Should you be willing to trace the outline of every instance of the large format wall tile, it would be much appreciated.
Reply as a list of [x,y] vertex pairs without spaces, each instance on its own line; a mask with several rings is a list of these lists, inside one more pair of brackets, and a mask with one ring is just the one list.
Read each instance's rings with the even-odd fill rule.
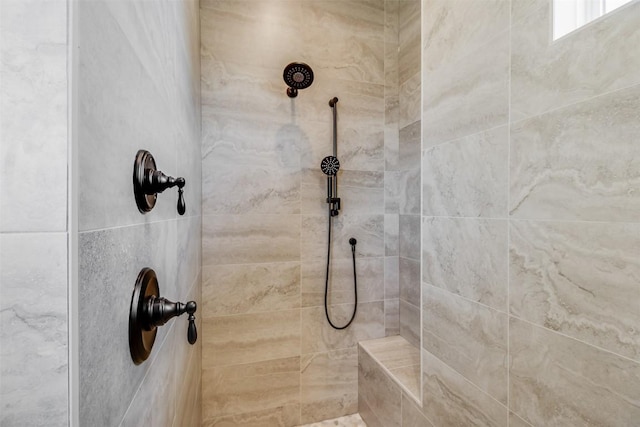
[[163,343],[157,343],[153,349],[159,353],[149,368],[146,379],[136,393],[129,407],[120,424],[121,427],[135,427],[148,425],[167,426],[172,425],[175,416],[176,384],[176,379],[174,375],[168,375],[173,369],[173,364],[178,345],[186,345],[182,329],[178,331],[176,325],[171,324],[169,334]]
[[34,1],[30,2],[12,1],[2,1],[2,24],[0,28],[0,72],[1,76],[0,97],[2,143],[0,147],[1,166],[0,171],[0,231],[65,231],[67,223],[67,168],[68,152],[67,109],[68,105],[67,54],[67,6],[65,2]]
[[297,262],[283,263],[240,264],[208,266],[203,269],[204,282],[203,287],[203,296],[204,306],[202,312],[208,317],[292,309],[300,307],[300,264]]
[[423,347],[487,393],[506,405],[507,401],[507,334],[508,326],[507,315],[470,301],[433,286],[425,285],[423,289]]
[[422,16],[424,32],[423,37],[423,70],[429,72],[445,65],[456,62],[469,54],[477,51],[497,35],[508,29],[509,23],[510,1],[500,0],[485,0],[481,1],[469,0],[424,0],[423,5],[424,12]]
[[[300,408],[299,404],[300,376],[300,357],[296,356],[254,363],[203,369],[203,394],[208,397],[203,403],[203,425],[251,425],[251,418],[262,418],[261,413],[272,411],[276,413],[283,411],[279,415],[285,418],[278,423],[254,424],[259,425],[290,426],[299,424]],[[249,415],[249,420],[242,421],[242,414]],[[239,419],[231,418],[240,415]]]
[[[340,215],[332,219],[332,259],[352,259],[351,247],[348,242],[351,237],[357,238],[356,257],[379,257],[384,256],[384,215]],[[317,216],[303,215],[301,231],[301,261],[306,262],[321,261],[326,260],[327,252],[327,215]]]
[[172,300],[176,299],[178,289],[187,284],[177,283],[176,248],[171,242],[176,242],[176,222],[171,221],[83,233],[79,234],[79,322],[82,326],[79,332],[80,419],[82,425],[113,425],[120,422],[167,335],[169,327],[159,328],[154,349],[147,362],[136,367],[131,359],[127,334],[129,313],[134,284],[141,268],[150,267],[156,272],[161,295]]
[[399,230],[400,241],[399,244],[399,256],[407,259],[418,260],[420,259],[420,232],[421,226],[420,221],[421,219],[419,215],[400,215]]
[[423,157],[422,172],[423,180],[422,185],[423,215],[465,217],[505,218],[508,210],[508,189],[505,183],[508,178],[509,131],[506,125],[448,143],[435,146],[424,152]]
[[425,103],[423,110],[423,149],[445,142],[454,140],[505,124],[508,120],[509,66],[509,32],[500,34],[476,51],[455,62],[448,62],[433,71],[424,71],[424,79],[423,98],[430,101]]
[[[340,213],[345,215],[370,214],[383,213],[384,203],[384,171],[368,171],[346,170],[341,168],[338,174],[338,184],[339,196],[342,200]],[[305,169],[302,173],[302,182],[300,198],[301,210],[302,214],[327,215],[328,205],[326,201],[327,193],[327,176],[317,167],[313,169]]]
[[401,424],[401,390],[395,382],[382,370],[380,365],[363,349],[359,347],[358,360],[358,389],[359,399],[365,402],[366,406],[374,414],[373,418],[379,420],[381,426],[388,427],[399,427]]
[[[132,166],[138,149],[146,149],[152,153],[159,169],[169,175],[185,177],[187,185],[201,179],[190,171],[176,171],[176,155],[177,143],[171,119],[173,95],[169,98],[165,91],[174,92],[169,81],[156,82],[153,70],[148,68],[163,61],[150,55],[152,64],[145,63],[144,44],[133,31],[135,26],[119,21],[130,12],[133,6],[125,2],[92,2],[78,4],[79,24],[79,48],[82,53],[78,58],[78,147],[79,167],[78,212],[79,230],[84,231],[173,218],[177,216],[175,205],[177,198],[175,190],[159,196],[153,211],[142,217],[138,211],[132,193]],[[138,24],[155,37],[162,37],[166,31],[153,26],[161,24],[137,20]],[[109,185],[104,185],[104,174],[95,172],[101,170],[109,170]],[[175,47],[171,37],[164,48],[173,54]],[[123,70],[126,70],[127,78],[123,78]],[[170,11],[157,11],[159,15]],[[195,199],[186,203],[198,203]]]
[[217,317],[206,317],[203,322],[204,330],[201,335],[205,352],[203,356],[203,368],[207,369],[216,366],[256,362],[266,360],[296,356],[300,354],[300,309],[287,310]]
[[67,233],[16,233],[4,234],[0,236],[0,394],[1,399],[0,424],[9,426],[18,425],[50,425],[60,426],[68,424],[68,374],[67,269]]
[[320,353],[306,354],[302,355],[300,368],[301,382],[301,423],[305,424],[335,418],[347,413],[357,413],[358,379],[358,351],[356,347],[350,347],[345,349]]
[[421,0],[405,0],[399,2],[398,16],[399,72],[399,81],[401,85],[415,75],[420,75],[421,58],[420,54],[421,48]]
[[423,282],[436,286],[504,312],[507,310],[508,273],[507,246],[507,221],[497,220],[453,218],[423,218],[423,256],[422,260]]
[[434,427],[432,423],[426,418],[419,407],[409,398],[403,393],[402,398],[402,427]]
[[407,301],[400,299],[399,302],[399,334],[414,346],[418,348],[420,347],[421,335],[420,312],[420,307],[407,302]]
[[635,255],[640,245],[640,227],[636,224],[580,223],[512,221],[510,233],[510,312],[518,317],[636,360],[640,363],[640,263]]
[[506,427],[508,423],[508,412],[507,408],[483,392],[458,373],[427,351],[423,349],[422,353],[423,379],[423,411],[435,425],[484,426],[488,427],[501,426]]
[[515,413],[533,425],[605,425],[628,426],[635,425],[640,417],[640,363],[610,353],[517,319],[510,318],[510,406]]
[[640,83],[640,34],[637,29],[640,12],[640,5],[633,3],[554,42],[551,38],[552,15],[548,0],[537,0],[533,1],[513,0],[514,23],[512,27],[511,70],[511,120],[515,121],[540,114],[550,110],[586,100],[605,93]]
[[262,263],[296,261],[300,260],[300,216],[296,215],[215,215],[203,217],[203,265]]
[[[384,326],[384,305],[382,300],[378,302],[358,303],[356,317],[351,325],[346,330],[334,330],[326,320],[324,307],[317,307],[303,308],[301,315],[302,319],[301,332],[301,349],[303,354],[348,348],[357,345],[357,341],[383,337],[385,333]],[[341,304],[329,306],[329,314],[333,323],[339,326],[346,324],[349,320],[353,312],[353,304]]]
[[300,35],[304,44],[303,59],[317,64],[317,72],[329,79],[345,79],[377,83],[384,83],[383,50],[378,48],[384,40],[384,2],[376,1],[352,2],[347,8],[340,2],[318,0],[313,2],[303,2],[302,26],[306,30]]
[[[384,293],[384,258],[356,258],[356,267],[358,291],[358,302],[364,302],[381,301],[385,298]],[[349,259],[337,259],[331,261],[329,280],[329,295],[328,300],[329,304],[354,303],[354,279],[353,262]],[[324,304],[326,269],[326,261],[320,262],[308,262],[303,264],[301,275],[301,298],[303,307],[320,306]]]
[[417,73],[399,86],[399,116],[398,123],[400,130],[421,119],[421,75]]
[[635,189],[640,183],[640,148],[636,142],[640,124],[637,118],[640,107],[640,85],[633,88],[615,92],[517,123],[511,127],[510,212],[516,218],[537,219],[614,221],[636,221],[640,203],[640,195]]

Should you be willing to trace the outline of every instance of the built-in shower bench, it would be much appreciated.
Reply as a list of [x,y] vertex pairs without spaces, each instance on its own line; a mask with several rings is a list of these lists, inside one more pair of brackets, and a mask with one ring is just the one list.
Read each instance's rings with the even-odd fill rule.
[[402,407],[410,405],[413,412],[418,412],[421,405],[420,390],[420,350],[401,336],[391,336],[383,338],[359,342],[358,359],[359,376],[358,381],[359,411],[365,421],[369,425],[393,426],[400,425],[401,415],[407,408]]

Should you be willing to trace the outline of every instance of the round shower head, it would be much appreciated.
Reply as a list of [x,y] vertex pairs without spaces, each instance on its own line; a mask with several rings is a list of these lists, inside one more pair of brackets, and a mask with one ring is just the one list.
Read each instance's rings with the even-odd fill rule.
[[286,66],[283,73],[283,79],[288,86],[287,93],[289,97],[296,97],[298,89],[304,89],[309,87],[313,83],[314,75],[311,67],[304,63],[297,63],[293,62]]
[[331,156],[327,156],[322,160],[321,165],[321,169],[324,174],[331,176],[335,176],[340,168],[340,164],[337,157]]

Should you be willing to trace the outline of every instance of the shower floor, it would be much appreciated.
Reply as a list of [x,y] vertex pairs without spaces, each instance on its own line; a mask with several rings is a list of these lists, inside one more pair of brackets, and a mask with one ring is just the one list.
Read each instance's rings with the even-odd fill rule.
[[298,427],[366,427],[365,423],[362,419],[358,413],[351,415],[310,424],[302,425]]

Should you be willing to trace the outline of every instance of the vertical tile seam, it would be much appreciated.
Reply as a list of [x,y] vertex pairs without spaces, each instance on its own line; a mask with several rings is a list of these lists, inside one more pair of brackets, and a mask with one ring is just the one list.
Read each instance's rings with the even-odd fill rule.
[[510,368],[511,364],[510,343],[510,280],[511,276],[510,271],[511,266],[510,262],[509,251],[511,239],[510,232],[511,232],[510,215],[511,198],[510,191],[511,169],[511,136],[512,84],[511,80],[512,74],[512,49],[513,45],[512,30],[512,15],[513,11],[512,4],[512,0],[509,5],[509,26],[508,31],[509,43],[508,56],[509,54],[508,71],[508,104],[507,113],[508,117],[507,128],[507,181],[506,185],[507,199],[506,213],[507,233],[506,256],[507,268],[506,289],[507,293],[506,320],[507,342],[506,375],[507,379],[506,388],[507,400],[506,404],[507,408],[507,426],[510,427],[511,420],[509,414],[511,410],[510,381]]

